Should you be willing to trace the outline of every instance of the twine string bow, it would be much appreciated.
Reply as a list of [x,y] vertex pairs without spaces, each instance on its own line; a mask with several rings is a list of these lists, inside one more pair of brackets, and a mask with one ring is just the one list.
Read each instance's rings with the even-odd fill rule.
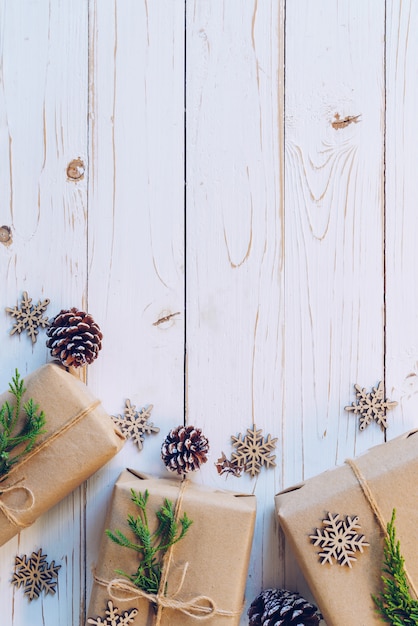
[[155,626],[161,623],[162,610],[168,608],[176,610],[190,617],[201,620],[211,617],[216,614],[230,615],[230,612],[220,610],[216,606],[214,602],[210,597],[203,595],[197,596],[189,600],[181,600],[176,597],[180,591],[184,581],[186,569],[188,564],[186,564],[183,573],[181,582],[176,592],[169,596],[162,594],[160,590],[155,594],[150,593],[138,588],[131,583],[123,579],[116,578],[109,582],[103,581],[106,584],[108,593],[111,599],[117,601],[132,601],[141,599],[145,599],[157,607],[157,611],[154,622]]

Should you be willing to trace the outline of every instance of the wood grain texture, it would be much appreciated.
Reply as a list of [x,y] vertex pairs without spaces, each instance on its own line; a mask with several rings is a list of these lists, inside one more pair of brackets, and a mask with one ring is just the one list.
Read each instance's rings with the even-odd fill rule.
[[[317,3],[290,1],[286,3],[285,142],[285,282],[286,286],[285,335],[285,371],[286,407],[283,427],[286,434],[284,449],[284,484],[288,486],[332,467],[383,440],[383,434],[376,424],[360,434],[358,420],[343,408],[355,400],[353,384],[371,388],[384,378],[384,340],[383,189],[384,173],[383,130],[385,93],[384,56],[385,5],[373,3],[330,2],[325,0]],[[292,588],[299,587],[300,577],[292,554],[286,553],[286,584]],[[355,118],[351,123],[338,123]]]
[[[23,291],[27,290],[34,304],[46,298],[51,300],[46,315],[51,318],[62,308],[81,304],[85,298],[87,281],[86,233],[87,189],[85,180],[69,181],[66,172],[68,163],[75,158],[87,158],[87,30],[88,16],[86,4],[80,0],[71,3],[21,2],[0,2],[0,126],[1,130],[0,143],[0,222],[11,227],[13,243],[8,246],[0,245],[0,279],[2,286],[1,307],[19,305]],[[3,624],[10,626],[29,624],[46,626],[78,624],[84,593],[84,560],[83,556],[84,512],[83,490],[77,490],[29,528],[0,548],[0,604]],[[14,321],[3,310],[0,319],[1,344],[0,359],[0,389],[5,391],[16,366],[23,377],[48,359],[44,330],[40,330],[37,342],[33,344],[26,334],[9,336]],[[61,564],[59,593],[29,603],[20,590],[10,587],[15,555],[29,554],[40,548],[52,559]]]
[[[334,463],[342,463],[347,455],[356,454],[383,438],[379,429],[370,428],[359,436],[358,423],[343,407],[355,400],[353,383],[370,388],[384,378],[383,330],[384,316],[383,247],[383,146],[382,125],[384,118],[384,6],[377,8],[374,2],[356,3],[355,11],[351,2],[323,2],[313,5],[308,2],[288,2],[286,6],[286,281],[286,343],[287,410],[290,438],[286,466],[288,472],[297,471],[285,481],[306,477]],[[342,119],[359,115],[358,122],[335,129],[336,114]],[[299,460],[299,450],[303,450],[304,470],[299,461],[293,464],[290,455]]]
[[[187,422],[202,425],[211,443],[211,463],[204,467],[200,479],[215,487],[256,493],[259,506],[253,552],[247,589],[247,602],[257,594],[262,586],[278,583],[279,555],[271,495],[281,486],[283,433],[282,426],[284,389],[283,352],[284,271],[283,136],[283,9],[282,3],[253,2],[237,7],[236,3],[216,1],[211,3],[191,2],[187,8],[187,194],[186,203],[187,235],[186,259],[187,273],[186,300],[187,322]],[[276,468],[262,471],[254,480],[247,473],[239,479],[218,477],[214,464],[222,452],[231,457],[231,436],[245,433],[253,425],[278,439]],[[241,624],[247,623],[244,611]]]
[[135,0],[119,3],[98,1],[90,3],[90,121],[91,127],[89,201],[89,279],[88,306],[99,322],[104,335],[102,354],[88,373],[88,383],[111,415],[123,413],[126,398],[139,408],[153,403],[151,421],[160,428],[160,434],[147,436],[141,453],[132,441],[128,441],[120,454],[89,481],[87,493],[87,554],[88,598],[92,583],[91,568],[96,561],[104,527],[104,518],[114,482],[122,470],[129,467],[154,475],[167,475],[160,456],[161,444],[169,429],[184,422],[184,41],[184,6],[177,2],[139,3]]

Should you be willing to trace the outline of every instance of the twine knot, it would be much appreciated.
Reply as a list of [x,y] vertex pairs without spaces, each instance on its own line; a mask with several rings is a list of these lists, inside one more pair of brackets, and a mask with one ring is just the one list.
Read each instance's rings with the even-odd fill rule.
[[117,601],[132,601],[140,599],[146,599],[151,603],[162,609],[167,608],[173,609],[179,611],[185,615],[199,620],[203,620],[217,614],[230,615],[229,612],[219,610],[216,606],[215,602],[209,597],[204,595],[200,595],[188,600],[181,600],[176,597],[182,587],[184,576],[179,587],[173,595],[169,596],[159,593],[150,593],[138,588],[131,583],[122,579],[116,578],[107,583],[103,581],[106,584],[108,593],[111,599]]
[[[19,485],[25,479],[24,477],[12,485],[5,487],[0,487],[0,510],[11,524],[19,528],[24,528],[31,524],[29,523],[24,523],[14,514],[31,510],[34,506],[35,498],[34,493],[28,487]],[[24,505],[20,507],[12,507],[5,503],[2,499],[3,494],[15,492],[17,491],[23,491],[27,496],[29,501]]]

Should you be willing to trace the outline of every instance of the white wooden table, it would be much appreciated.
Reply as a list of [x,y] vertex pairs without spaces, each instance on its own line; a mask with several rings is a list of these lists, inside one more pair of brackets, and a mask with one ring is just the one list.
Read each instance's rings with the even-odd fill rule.
[[[112,415],[122,412],[126,398],[139,406],[154,404],[152,416],[161,433],[147,438],[142,453],[129,441],[121,453],[84,485],[0,549],[0,604],[3,626],[82,626],[91,587],[91,568],[95,562],[112,485],[123,468],[132,467],[157,475],[167,474],[160,459],[161,441],[170,428],[184,422],[202,427],[211,442],[211,457],[195,480],[210,486],[257,494],[258,514],[247,588],[247,605],[264,587],[285,587],[311,595],[275,523],[273,493],[331,467],[385,439],[375,423],[361,433],[355,417],[343,409],[354,400],[354,383],[370,389],[383,379],[387,396],[399,404],[388,416],[388,440],[417,425],[418,383],[417,197],[418,129],[418,4],[412,0],[247,0],[53,0],[0,0],[0,225],[10,226],[12,242],[0,242],[1,307],[18,305],[24,290],[35,300],[49,298],[48,316],[75,305],[90,312],[102,328],[104,340],[99,359],[87,370],[87,383]],[[275,468],[239,478],[219,476],[214,464],[223,451],[231,456],[231,437],[255,425],[278,439]],[[10,584],[15,556],[41,548],[61,565],[58,593],[30,602]],[[0,313],[0,384],[5,391],[16,366],[23,376],[50,360],[43,329],[34,345],[27,336],[10,336],[13,319]]]

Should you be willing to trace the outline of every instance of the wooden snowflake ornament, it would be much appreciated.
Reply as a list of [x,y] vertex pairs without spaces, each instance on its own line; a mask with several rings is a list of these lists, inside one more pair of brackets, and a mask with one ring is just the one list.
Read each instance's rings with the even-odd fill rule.
[[108,600],[107,604],[107,608],[105,612],[106,616],[103,620],[101,617],[93,618],[88,618],[87,623],[96,626],[128,626],[134,622],[135,618],[138,613],[138,610],[134,608],[120,613],[118,608],[114,606],[112,601]]
[[58,576],[58,571],[62,565],[55,565],[54,560],[49,564],[46,562],[47,556],[42,554],[42,548],[37,552],[33,552],[28,559],[25,554],[23,557],[16,556],[15,561],[15,571],[12,578],[12,584],[19,588],[23,586],[25,594],[30,601],[39,597],[41,592],[55,594]]
[[356,560],[355,554],[356,550],[362,553],[364,548],[370,545],[363,536],[356,533],[360,529],[359,520],[357,516],[352,517],[346,516],[345,520],[341,519],[339,514],[332,514],[328,512],[327,517],[322,521],[323,525],[322,529],[316,529],[315,534],[309,536],[313,544],[322,548],[322,551],[318,552],[320,563],[323,564],[328,563],[332,565],[334,560],[341,565],[346,565],[351,568],[352,562]]
[[220,457],[215,464],[219,475],[227,474],[226,475],[231,474],[236,477],[240,477],[245,468],[246,467],[242,465],[238,465],[236,461],[232,461],[227,458],[224,452],[222,452]]
[[48,298],[43,301],[39,301],[37,305],[32,305],[32,299],[28,297],[28,293],[24,290],[22,297],[22,301],[20,309],[16,306],[13,308],[8,307],[5,309],[7,313],[16,318],[16,321],[9,334],[12,335],[17,332],[19,335],[22,331],[26,331],[34,344],[37,341],[38,329],[40,327],[44,328],[48,326],[48,318],[43,316],[44,313],[50,301]]
[[126,438],[131,438],[136,444],[139,450],[142,450],[145,434],[157,433],[161,430],[152,423],[148,422],[153,406],[154,405],[149,405],[147,408],[143,407],[137,411],[135,405],[131,405],[131,402],[128,398],[125,403],[125,410],[123,415],[111,416],[116,425],[118,426]]
[[248,473],[253,477],[260,472],[262,466],[270,467],[275,467],[275,455],[271,456],[271,452],[274,450],[277,438],[272,439],[269,433],[264,441],[262,430],[257,430],[254,423],[252,429],[247,429],[247,434],[243,437],[240,432],[239,437],[232,436],[232,445],[237,449],[232,454],[231,461],[239,466],[244,466],[244,471]]
[[358,402],[346,407],[344,409],[359,416],[359,426],[360,430],[364,430],[374,419],[383,431],[387,428],[386,412],[398,405],[397,401],[384,400],[384,388],[383,381],[380,381],[377,388],[373,387],[371,392],[367,393],[365,388],[361,388],[358,384],[354,385]]

